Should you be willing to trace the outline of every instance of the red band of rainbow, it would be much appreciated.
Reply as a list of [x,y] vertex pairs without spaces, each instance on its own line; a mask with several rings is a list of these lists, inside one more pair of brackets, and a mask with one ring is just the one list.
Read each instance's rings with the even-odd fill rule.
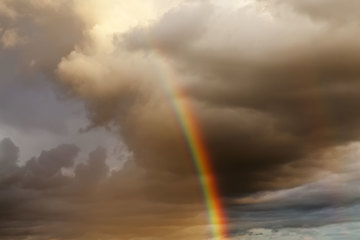
[[211,161],[204,143],[200,129],[192,111],[190,104],[185,101],[186,97],[182,89],[176,82],[176,75],[170,66],[162,60],[156,59],[156,67],[161,68],[162,73],[159,77],[165,93],[171,104],[177,120],[180,126],[192,157],[201,186],[208,214],[211,231],[212,239],[221,240],[226,239],[227,234],[226,225],[226,219],[214,173],[211,165]]

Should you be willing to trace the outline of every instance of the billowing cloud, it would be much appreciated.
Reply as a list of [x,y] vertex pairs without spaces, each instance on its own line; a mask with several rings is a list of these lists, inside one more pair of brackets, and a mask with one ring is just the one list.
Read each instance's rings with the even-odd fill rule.
[[[334,190],[323,186],[332,185],[344,187],[343,195],[351,195],[345,186],[358,184],[352,174],[337,172],[347,154],[340,150],[359,140],[360,116],[355,110],[360,99],[359,84],[360,45],[356,40],[360,34],[356,11],[358,4],[351,0],[340,3],[333,1],[236,1],[227,4],[216,0],[202,1],[114,1],[36,0],[32,1],[6,0],[0,3],[0,35],[2,50],[19,68],[20,76],[16,76],[17,69],[4,69],[5,80],[1,80],[0,99],[8,100],[16,110],[13,114],[9,104],[0,103],[1,123],[23,129],[44,128],[53,132],[65,132],[66,126],[61,120],[62,114],[34,97],[43,88],[54,87],[58,96],[84,102],[90,123],[82,128],[83,132],[90,132],[103,127],[117,135],[133,158],[118,172],[107,165],[106,149],[98,148],[90,154],[87,160],[77,165],[78,148],[73,145],[62,145],[42,153],[21,166],[16,164],[18,148],[8,139],[1,142],[4,149],[2,178],[5,202],[11,211],[14,221],[30,227],[21,235],[68,238],[108,238],[121,233],[124,239],[149,235],[156,237],[166,232],[171,239],[187,236],[185,225],[192,221],[199,223],[199,229],[204,229],[202,199],[191,155],[172,102],[183,102],[190,107],[198,124],[220,187],[221,196],[233,212],[229,213],[230,224],[236,224],[242,212],[246,214],[257,224],[243,224],[242,234],[251,228],[264,228],[275,229],[274,224],[259,215],[273,216],[279,213],[279,226],[288,222],[288,227],[301,227],[305,220],[318,225],[336,222],[322,220],[337,207],[329,200]],[[35,215],[33,221],[50,222],[47,229],[29,223],[30,210],[38,205],[27,199],[40,199],[45,207]],[[340,202],[340,206],[355,208],[359,198],[356,190],[353,195]],[[23,106],[26,99],[32,99],[25,106],[35,106],[37,101],[49,108],[49,113]],[[18,96],[27,88],[24,79],[32,79],[30,86],[37,89],[28,96]],[[64,234],[58,226],[66,227],[66,222],[75,224],[77,228]],[[310,211],[310,219],[296,219],[298,211]],[[4,235],[19,234],[19,229],[12,230],[11,225],[4,227]],[[175,95],[171,83],[184,90],[182,96]],[[82,235],[89,226],[93,229],[89,236]],[[148,227],[136,231],[135,227],[146,223]],[[317,180],[327,172],[325,180]],[[24,215],[17,211],[25,207]],[[60,218],[62,223],[54,224]],[[18,203],[20,208],[11,206]]]
[[[359,94],[357,93],[358,57],[353,51],[359,47],[353,40],[359,33],[351,23],[341,27],[331,21],[313,21],[306,16],[290,10],[271,6],[251,4],[235,10],[215,3],[203,2],[193,2],[181,5],[170,11],[149,26],[136,28],[117,37],[117,57],[122,53],[140,55],[139,66],[149,65],[154,67],[148,72],[143,67],[146,77],[139,76],[132,78],[131,83],[147,86],[149,82],[157,87],[148,87],[137,92],[141,96],[154,95],[165,81],[175,81],[185,88],[200,125],[224,193],[232,195],[264,188],[291,186],[307,179],[313,174],[313,168],[326,167],[326,161],[319,162],[309,161],[311,157],[329,147],[344,144],[357,139],[358,126],[357,115],[347,109],[354,109]],[[100,100],[92,110],[111,121],[118,121],[128,139],[131,148],[139,155],[145,150],[147,158],[142,162],[142,157],[138,158],[139,163],[166,170],[175,171],[179,170],[179,160],[168,162],[169,156],[160,156],[153,144],[175,149],[181,145],[173,134],[180,135],[175,130],[158,133],[155,129],[171,122],[171,110],[164,107],[149,111],[145,104],[135,104],[134,110],[123,113],[129,120],[124,121],[116,114],[101,114],[103,110],[111,108],[109,104],[99,106]],[[288,180],[273,185],[274,175],[282,175],[282,169],[294,166],[303,170],[292,172]],[[146,100],[154,105],[162,106],[161,101],[154,97]],[[154,83],[152,78],[156,78],[158,74],[165,79]],[[190,24],[186,21],[196,16],[197,21]],[[162,64],[169,68],[173,75],[168,75]],[[141,128],[142,136],[136,139],[136,133]],[[162,139],[174,139],[165,143],[161,143]],[[185,150],[176,150],[178,157]],[[147,138],[152,139],[152,144],[148,146]],[[177,29],[179,36],[175,35],[172,29]],[[157,161],[150,160],[153,153]],[[113,109],[120,109],[116,103]],[[159,67],[155,62],[162,62]],[[100,117],[96,114],[95,122]],[[148,138],[142,137],[146,133]]]
[[[16,163],[18,156],[19,148],[9,139],[5,139],[0,142],[0,206],[2,213],[0,220],[0,235],[7,239],[24,239],[27,235],[40,239],[54,238],[67,239],[88,239],[109,238],[126,239],[151,236],[156,237],[172,237],[178,239],[189,236],[189,240],[205,236],[207,229],[202,204],[194,204],[193,200],[184,204],[174,187],[182,187],[188,180],[174,177],[164,176],[167,181],[171,178],[171,183],[163,184],[157,179],[152,180],[134,168],[134,166],[128,165],[120,172],[116,171],[110,172],[105,162],[106,154],[103,148],[98,148],[91,152],[86,162],[75,165],[74,158],[79,151],[76,146],[67,144],[59,146],[48,151],[43,151],[39,156],[28,161],[25,166],[20,166]],[[172,194],[173,201],[161,202],[165,197],[159,194]],[[75,167],[72,175],[65,174],[64,169]],[[147,228],[139,228],[142,224],[147,224]],[[158,187],[163,191],[157,193]]]

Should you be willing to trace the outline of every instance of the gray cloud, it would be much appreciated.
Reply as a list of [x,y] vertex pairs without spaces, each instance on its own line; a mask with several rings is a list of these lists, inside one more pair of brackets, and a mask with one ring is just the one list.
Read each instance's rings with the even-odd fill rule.
[[[309,178],[313,172],[310,168],[317,168],[321,162],[314,163],[306,160],[313,154],[331,146],[341,145],[358,139],[358,115],[351,110],[355,108],[359,98],[358,85],[358,44],[353,41],[359,33],[358,29],[350,23],[341,26],[331,21],[313,21],[304,15],[273,6],[260,11],[249,6],[234,11],[217,7],[213,12],[209,11],[206,21],[199,21],[187,25],[186,31],[181,27],[182,33],[180,41],[167,42],[166,34],[156,34],[163,25],[181,26],[189,18],[179,20],[176,16],[181,10],[170,11],[166,16],[147,29],[137,29],[125,36],[125,44],[132,49],[164,53],[174,71],[190,96],[215,168],[225,194],[240,194],[244,192],[269,187],[274,175],[282,174],[283,166],[296,164],[299,170],[282,183],[278,183],[280,188],[287,185],[296,184],[301,177]],[[208,5],[199,3],[189,7],[206,11]],[[191,33],[197,29],[206,29],[194,38]],[[162,168],[167,168],[167,164],[161,161],[156,165]],[[321,167],[326,167],[326,160]],[[301,168],[310,175],[304,174]]]
[[[194,204],[194,198],[186,203],[180,195],[186,190],[191,199],[191,188],[196,180],[165,176],[161,179],[156,175],[148,176],[145,172],[141,173],[129,162],[123,170],[110,172],[105,162],[107,154],[103,148],[98,148],[91,152],[85,163],[75,164],[74,159],[79,150],[75,145],[62,145],[47,151],[43,151],[39,156],[28,161],[23,167],[16,164],[19,150],[10,139],[5,139],[0,142],[0,166],[2,170],[0,177],[0,208],[2,213],[0,219],[0,235],[6,239],[23,239],[31,236],[40,239],[54,238],[67,239],[91,239],[119,237],[123,239],[129,239],[137,237],[156,236],[164,238],[172,236],[173,231],[179,232],[173,236],[176,240],[188,235],[186,231],[190,223],[199,225],[192,227],[195,231],[189,235],[191,240],[206,235],[204,208],[199,204]],[[70,167],[75,167],[73,176],[64,175],[63,170]],[[190,188],[181,189],[188,183]],[[161,180],[167,180],[166,185]],[[196,194],[200,190],[194,189]]]
[[289,7],[294,9],[300,13],[305,14],[316,20],[323,21],[330,21],[336,23],[348,23],[352,24],[352,21],[357,21],[358,17],[357,13],[357,9],[360,7],[359,2],[352,0],[347,0],[341,3],[335,0],[324,0],[316,1],[304,0],[306,1],[293,0],[289,1],[275,0],[274,2],[278,4],[282,4]]
[[[70,209],[59,212],[60,216],[77,224],[76,233],[70,231],[66,237],[98,237],[96,232],[118,234],[120,230],[127,240],[135,234],[133,224],[148,223],[157,216],[161,219],[149,225],[158,230],[163,226],[169,232],[188,222],[194,212],[199,212],[201,197],[190,153],[170,100],[185,102],[190,105],[200,129],[211,158],[222,196],[231,203],[245,195],[261,199],[260,191],[275,191],[271,205],[231,206],[235,213],[242,212],[263,227],[288,223],[290,227],[300,225],[307,221],[314,224],[329,216],[336,206],[325,199],[332,195],[331,188],[321,192],[324,183],[307,184],[326,171],[335,172],[343,155],[335,159],[320,157],[325,153],[359,140],[359,114],[355,111],[360,95],[358,89],[360,45],[355,41],[359,35],[359,27],[351,21],[356,18],[356,3],[352,0],[341,6],[336,1],[267,1],[254,1],[242,7],[231,7],[216,1],[185,1],[163,14],[141,12],[139,2],[125,4],[112,2],[90,1],[90,8],[83,1],[4,1],[0,7],[3,51],[25,61],[23,71],[31,69],[46,75],[46,79],[61,88],[64,97],[79,98],[85,103],[90,121],[87,131],[104,126],[118,134],[133,153],[134,159],[133,165],[125,165],[122,171],[109,172],[104,149],[98,149],[91,153],[87,162],[74,166],[74,177],[63,175],[62,168],[74,165],[76,147],[66,145],[44,152],[21,167],[13,163],[6,163],[12,180],[6,180],[4,196],[16,199],[29,211],[32,205],[23,204],[26,199],[43,199],[47,208],[37,214],[39,222],[56,215],[58,208]],[[46,235],[63,236],[58,227],[67,225],[62,222],[49,231],[39,227],[21,235]],[[18,125],[41,126],[53,121],[51,116],[47,122],[45,114],[40,122],[26,117]],[[18,102],[34,99],[33,95],[19,100],[4,89],[4,99],[9,99],[20,109]],[[184,89],[184,96],[176,96],[167,88],[170,81]],[[354,207],[359,199],[355,196],[343,201],[341,205]],[[14,123],[13,119],[32,114],[10,114],[10,118],[0,117],[6,123]],[[142,228],[140,235],[158,235],[160,231]],[[94,236],[82,236],[85,226],[94,228]],[[296,219],[297,213],[311,211],[310,218]],[[3,31],[16,31],[18,40],[5,35]],[[275,224],[271,223],[271,218],[278,213],[280,221]],[[259,226],[244,224],[244,229]],[[9,109],[0,104],[6,113],[11,113]],[[73,219],[85,218],[82,223]],[[112,206],[123,206],[115,211]],[[12,216],[23,216],[18,211]],[[269,216],[264,221],[260,215]],[[114,224],[123,226],[116,230]],[[12,81],[6,89],[12,89]],[[7,232],[12,226],[4,228]]]

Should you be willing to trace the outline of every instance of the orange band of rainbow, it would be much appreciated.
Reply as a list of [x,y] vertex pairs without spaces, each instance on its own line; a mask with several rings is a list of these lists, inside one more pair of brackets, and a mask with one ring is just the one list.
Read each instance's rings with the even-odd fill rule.
[[215,177],[212,169],[210,157],[207,152],[206,147],[202,138],[200,127],[199,127],[189,104],[184,101],[186,97],[180,86],[176,82],[176,75],[172,69],[168,64],[161,60],[156,59],[157,67],[161,68],[162,73],[159,77],[165,93],[171,104],[183,133],[196,168],[205,201],[211,228],[212,239],[220,240],[225,239],[227,234],[225,216]]

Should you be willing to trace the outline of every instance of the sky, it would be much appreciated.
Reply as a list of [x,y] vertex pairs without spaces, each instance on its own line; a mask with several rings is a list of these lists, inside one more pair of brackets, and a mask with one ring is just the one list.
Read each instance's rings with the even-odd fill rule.
[[[360,225],[360,113],[357,108],[360,101],[360,53],[359,0],[232,0],[0,0],[0,238],[6,240],[202,240],[283,240],[358,240]],[[216,181],[218,195],[225,218],[226,237],[212,236],[212,224],[203,194],[204,186],[198,181],[203,177],[210,177]],[[212,172],[197,172],[189,147],[188,133],[180,124],[188,118],[195,122]],[[188,111],[182,117],[177,106],[186,106]]]

